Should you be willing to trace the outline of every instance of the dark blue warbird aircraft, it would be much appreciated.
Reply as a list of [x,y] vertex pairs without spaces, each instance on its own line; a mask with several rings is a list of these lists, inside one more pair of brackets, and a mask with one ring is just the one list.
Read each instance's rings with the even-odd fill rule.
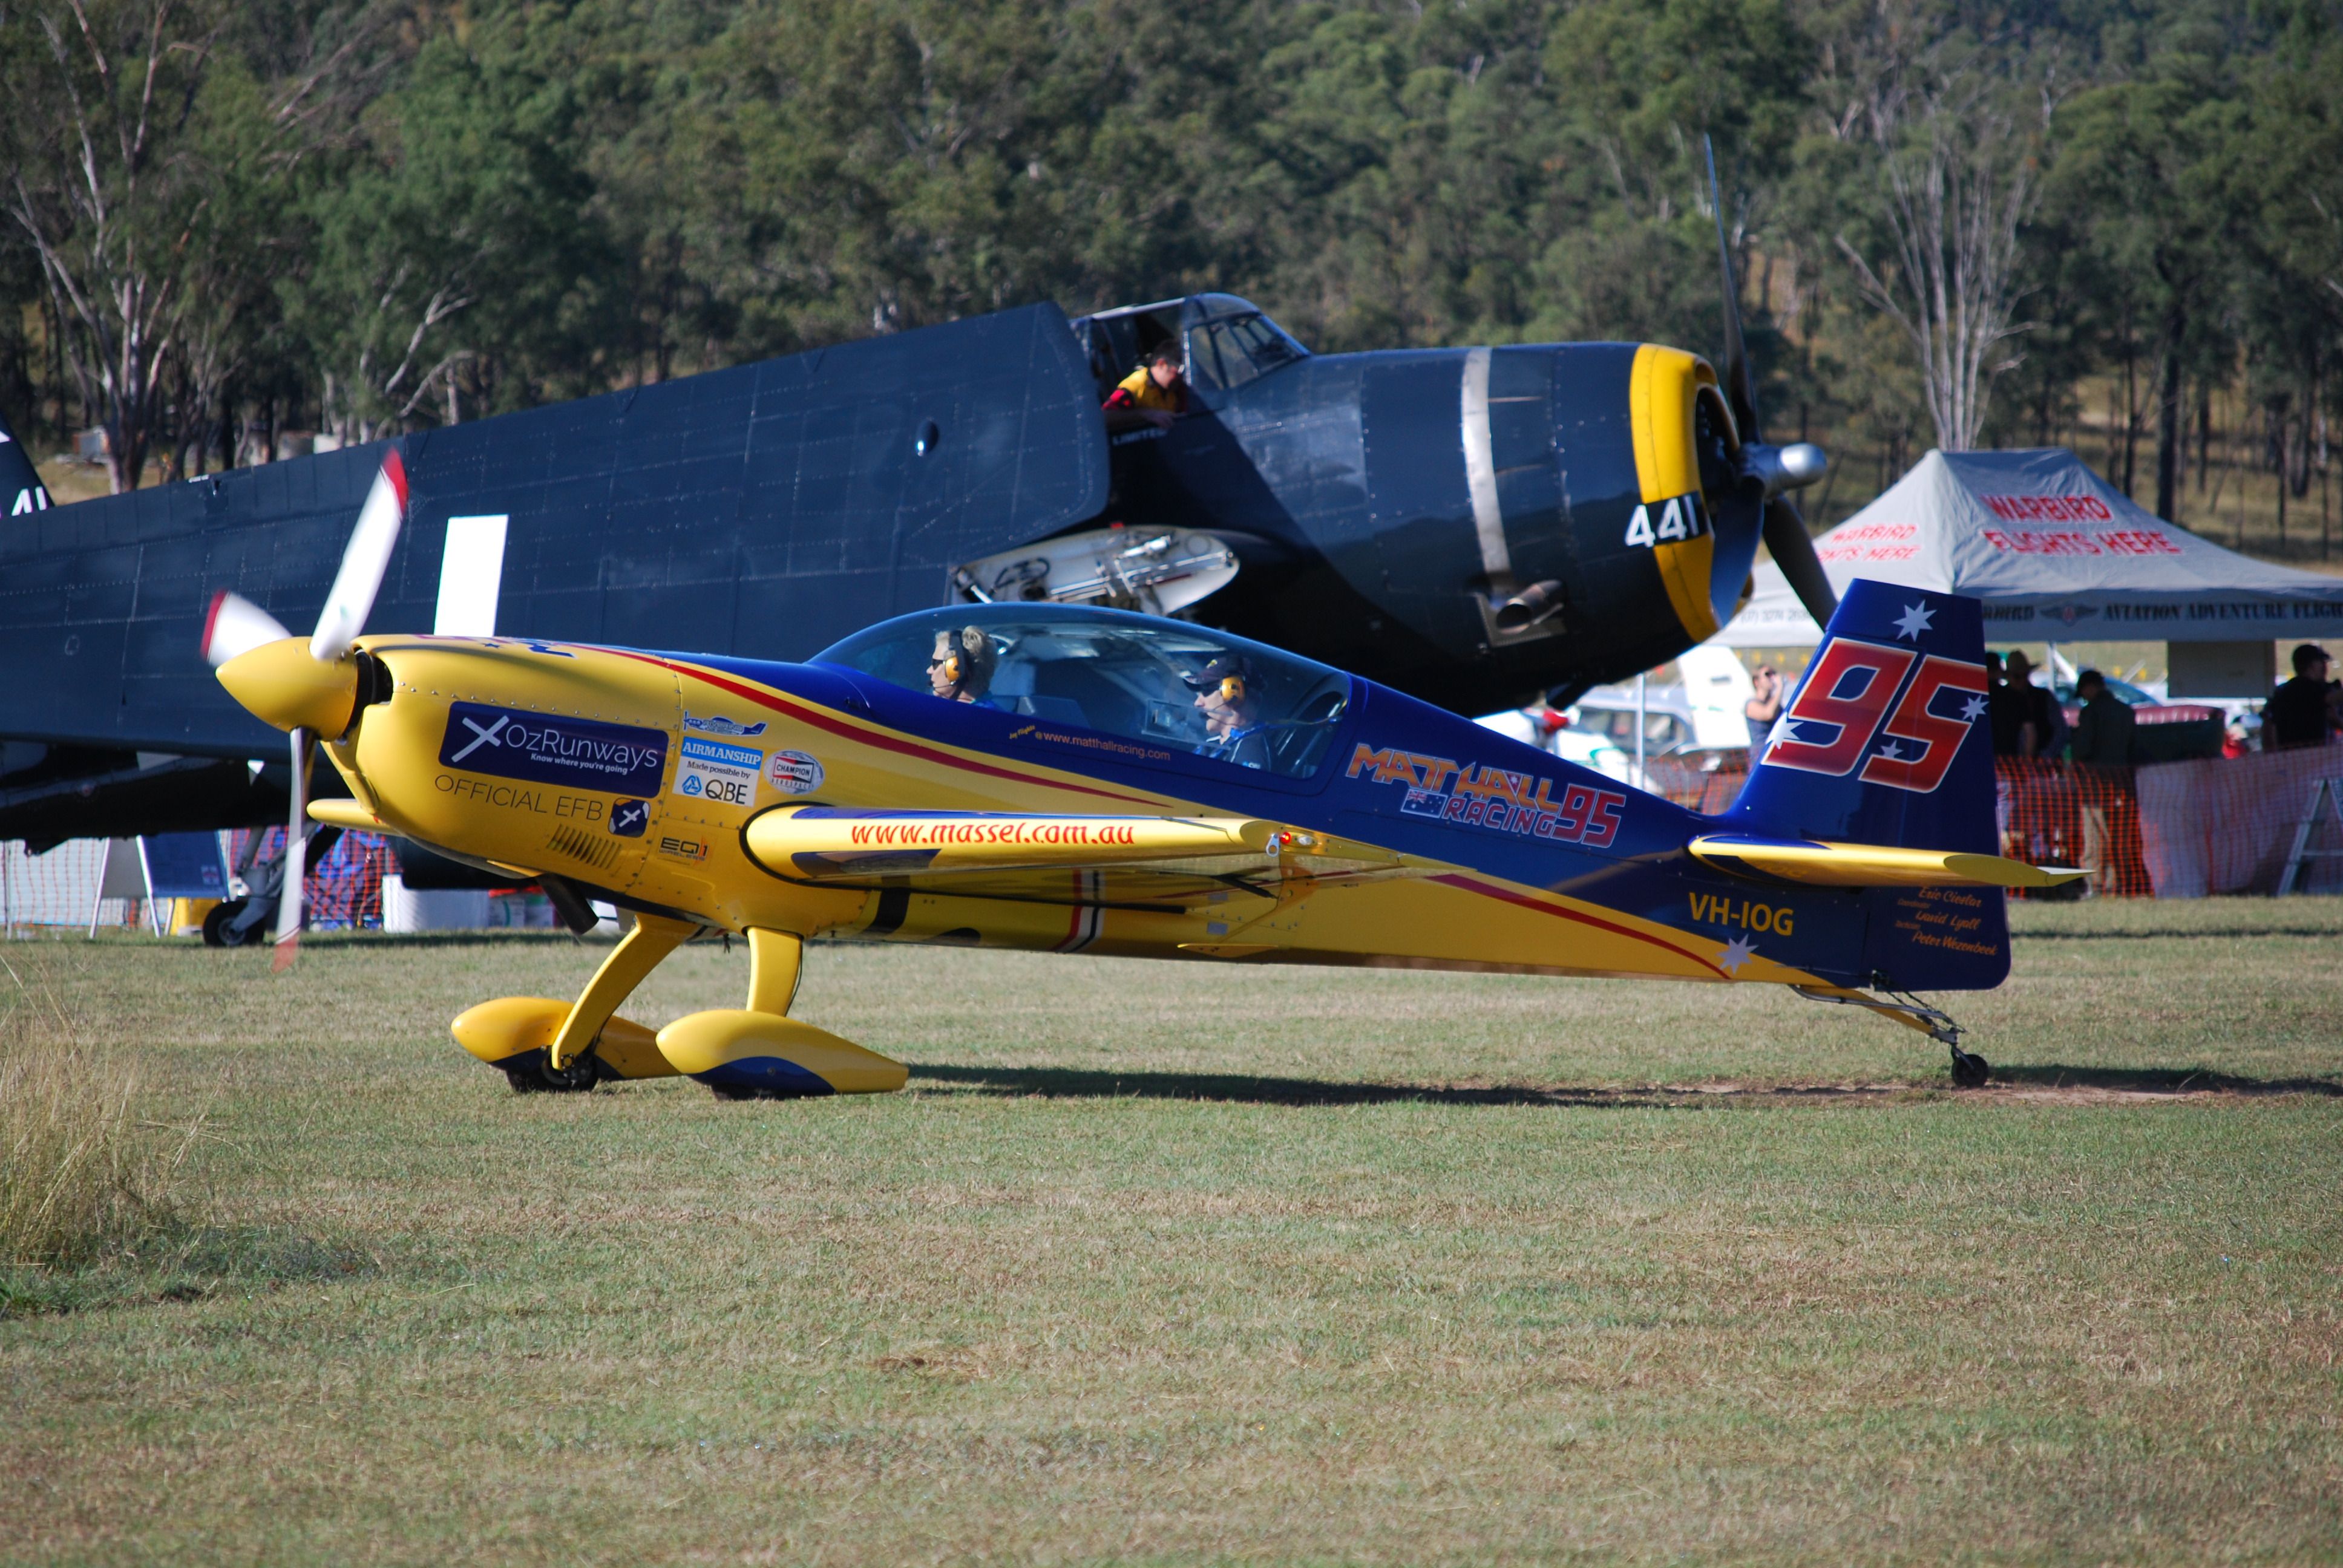
[[[409,516],[368,624],[374,631],[478,633],[521,627],[542,638],[794,661],[887,617],[950,602],[1043,600],[1169,612],[1331,662],[1461,713],[1483,713],[1650,668],[1710,635],[1740,602],[1761,537],[1821,621],[1835,605],[1787,490],[1822,472],[1818,450],[1762,442],[1727,266],[1724,377],[1694,355],[1649,344],[1564,344],[1314,356],[1245,299],[1214,293],[1069,319],[1050,303],[399,437]],[[0,531],[0,839],[135,834],[282,820],[289,768],[281,739],[226,699],[196,654],[215,595],[231,589],[294,626],[315,621],[385,442],[53,507],[25,467]],[[1183,412],[1154,421],[1101,407],[1115,386],[1168,347],[1182,373]]]

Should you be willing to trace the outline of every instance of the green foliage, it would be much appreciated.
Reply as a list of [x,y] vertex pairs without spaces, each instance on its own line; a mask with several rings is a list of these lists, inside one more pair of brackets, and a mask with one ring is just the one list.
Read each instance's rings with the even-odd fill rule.
[[[1417,8],[1373,0],[1204,0],[1175,8],[1122,0],[486,0],[450,9],[372,0],[272,0],[266,5],[169,11],[184,43],[163,57],[177,106],[149,150],[142,267],[170,292],[165,426],[256,420],[264,398],[354,437],[1051,297],[1073,311],[1215,286],[1250,294],[1320,349],[1590,337],[1661,339],[1714,353],[1721,332],[1703,138],[1711,136],[1769,420],[1896,456],[1932,437],[1916,353],[1862,297],[1840,239],[1896,285],[1885,165],[1917,132],[1879,133],[1881,107],[1920,93],[1996,106],[2026,135],[1961,145],[2026,192],[2008,313],[2019,328],[1978,372],[1991,436],[2059,440],[2111,375],[2135,445],[2164,406],[2247,383],[2298,445],[2334,398],[2343,282],[2343,51],[2330,7],[2167,0],[2024,5],[1755,0],[1495,0]],[[35,112],[7,116],[18,206],[85,248],[99,240],[66,209],[61,95],[90,75],[59,71],[45,30],[71,22],[63,0],[0,13],[0,80]],[[0,240],[0,290],[34,359],[66,327],[21,216]],[[112,0],[93,11],[118,55],[107,112],[117,116],[160,0]],[[37,362],[0,375],[0,395],[39,391],[49,420],[94,417],[96,400]],[[127,177],[129,163],[100,148],[106,179]]]

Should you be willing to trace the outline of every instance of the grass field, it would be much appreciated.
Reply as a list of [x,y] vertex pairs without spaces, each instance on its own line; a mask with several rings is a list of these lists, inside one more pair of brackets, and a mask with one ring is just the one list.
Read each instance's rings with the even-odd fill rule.
[[[2343,900],[2024,907],[2015,980],[1954,1007],[2007,1083],[1973,1095],[1947,1091],[1941,1050],[1904,1029],[1764,990],[1078,960],[942,950],[815,951],[799,1014],[914,1064],[909,1093],[854,1101],[728,1104],[685,1082],[519,1099],[447,1040],[447,1018],[487,995],[572,991],[598,955],[563,938],[314,940],[287,978],[258,956],[123,940],[0,946],[17,1029],[93,1041],[136,1067],[149,1120],[200,1125],[189,1218],[130,1255],[67,1274],[15,1270],[0,1325],[0,1557],[12,1562],[1486,1562],[1490,1561],[2298,1562],[2343,1560]],[[628,1011],[651,1023],[737,998],[746,956],[705,946],[678,954]]]

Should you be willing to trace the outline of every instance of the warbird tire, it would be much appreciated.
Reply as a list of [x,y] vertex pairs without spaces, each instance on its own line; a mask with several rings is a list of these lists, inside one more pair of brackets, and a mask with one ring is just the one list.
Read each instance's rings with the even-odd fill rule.
[[206,913],[202,924],[202,938],[206,947],[230,948],[245,945],[260,927],[258,923],[240,930],[230,924],[247,909],[248,900],[237,899],[220,903]]

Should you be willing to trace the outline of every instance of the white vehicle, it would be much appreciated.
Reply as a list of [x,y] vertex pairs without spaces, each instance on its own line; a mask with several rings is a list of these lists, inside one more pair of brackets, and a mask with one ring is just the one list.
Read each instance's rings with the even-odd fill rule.
[[[1701,647],[1690,650],[1676,662],[1683,680],[1645,686],[1641,701],[1644,759],[1669,759],[1704,771],[1739,760],[1750,745],[1745,706],[1755,693],[1751,678],[1736,655],[1725,648]],[[1633,682],[1593,688],[1563,712],[1538,707],[1483,716],[1479,724],[1639,789],[1649,787],[1635,764],[1638,694]]]

